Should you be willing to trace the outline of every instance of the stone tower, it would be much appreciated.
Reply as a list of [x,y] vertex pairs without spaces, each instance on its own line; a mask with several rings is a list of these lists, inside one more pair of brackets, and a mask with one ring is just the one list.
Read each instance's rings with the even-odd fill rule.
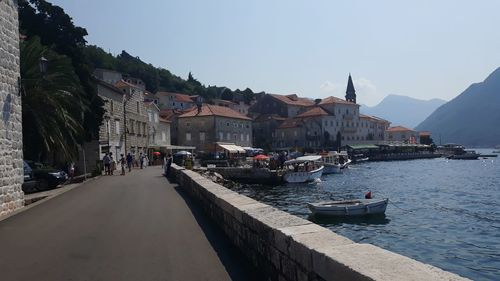
[[356,103],[356,95],[354,86],[352,80],[351,75],[349,72],[348,82],[345,99],[350,102]]
[[24,206],[24,194],[22,190],[23,174],[22,129],[21,97],[19,92],[20,68],[19,32],[18,21],[18,8],[16,0],[0,0],[0,7],[0,47],[0,115],[2,120],[0,122],[0,217],[8,214]]

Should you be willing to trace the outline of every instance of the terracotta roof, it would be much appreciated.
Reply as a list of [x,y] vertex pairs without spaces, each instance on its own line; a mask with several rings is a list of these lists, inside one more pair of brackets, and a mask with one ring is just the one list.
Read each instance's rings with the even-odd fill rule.
[[379,117],[374,116],[370,116],[362,114],[359,114],[360,118],[372,119],[372,120],[381,122],[385,122],[390,123],[389,121]]
[[314,101],[311,100],[306,98],[299,97],[295,94],[289,95],[285,95],[269,94],[273,97],[284,103],[289,105],[304,106],[310,106],[314,105]]
[[232,105],[237,105],[237,103],[234,103],[236,102],[220,99],[214,99],[212,100],[214,103],[218,103]]
[[129,83],[123,80],[121,80],[116,83],[115,82],[115,87],[121,88],[126,87],[131,87],[135,88],[140,89],[138,86],[131,83]]
[[322,116],[327,116],[330,114],[320,107],[317,106],[310,109],[303,113],[295,117],[300,118],[311,117]]
[[404,132],[411,131],[415,132],[414,130],[400,126],[393,126],[395,127],[391,127],[386,130],[388,132]]
[[114,91],[123,95],[125,93],[122,91],[118,88],[113,85],[101,80],[96,78],[97,83]]
[[341,99],[336,97],[330,96],[330,97],[323,98],[319,104],[320,105],[329,104],[333,104],[337,103],[342,104],[348,104],[355,105],[357,104]]
[[177,117],[191,110],[192,109],[186,110],[171,109],[167,109],[165,110],[161,110],[159,116],[160,114],[160,117],[165,119],[171,121],[176,117]]
[[164,118],[160,117],[159,120],[161,122],[166,123],[170,123],[172,122]]
[[254,120],[254,122],[261,122],[273,119],[276,120],[282,121],[287,119],[287,118],[280,116],[276,114],[259,114]]
[[423,132],[419,132],[419,136],[430,136],[431,134],[431,132],[427,131],[421,131]]
[[277,128],[281,129],[294,128],[301,127],[303,126],[303,122],[302,119],[298,118],[291,118],[287,119]]
[[175,102],[183,102],[192,103],[196,102],[192,99],[197,97],[199,96],[190,96],[185,94],[169,92],[158,92],[157,91],[156,96],[162,96],[173,95],[175,100]]
[[252,119],[230,108],[226,107],[207,104],[203,104],[201,108],[201,112],[198,112],[198,108],[196,107],[192,108],[190,111],[179,116],[181,118],[191,117],[206,116],[220,116],[238,119],[250,120]]

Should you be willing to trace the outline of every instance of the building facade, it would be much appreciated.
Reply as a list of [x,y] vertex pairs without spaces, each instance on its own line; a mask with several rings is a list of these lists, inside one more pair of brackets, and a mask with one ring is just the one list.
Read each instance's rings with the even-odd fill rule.
[[239,113],[229,108],[213,105],[205,104],[179,116],[178,121],[178,133],[179,145],[196,147],[196,151],[214,151],[216,148],[216,142],[228,142],[245,147],[252,147],[252,123],[250,118]]
[[198,103],[202,102],[201,96],[191,96],[183,94],[178,93],[166,92],[157,92],[155,95],[158,100],[158,105],[161,110],[175,109],[176,110],[184,110],[192,108]]
[[160,111],[158,107],[152,102],[145,102],[145,106],[148,118],[148,146],[149,152],[162,150],[166,151],[166,148],[171,145],[170,134],[170,122],[160,117]]
[[385,140],[388,142],[406,143],[413,144],[419,143],[419,135],[417,131],[407,128],[400,126],[389,127],[385,132]]
[[4,0],[0,2],[0,25],[2,32],[0,32],[0,74],[0,108],[2,119],[0,123],[0,152],[1,156],[0,167],[0,217],[8,214],[24,206],[24,194],[22,190],[23,176],[22,116],[21,100],[18,81],[20,81],[20,60],[19,35],[17,1],[11,0]]

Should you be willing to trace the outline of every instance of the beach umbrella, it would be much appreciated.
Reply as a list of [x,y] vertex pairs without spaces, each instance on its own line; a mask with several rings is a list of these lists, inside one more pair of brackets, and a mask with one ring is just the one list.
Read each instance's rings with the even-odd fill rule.
[[269,157],[265,155],[260,154],[256,156],[252,159],[257,160],[265,160],[269,159]]

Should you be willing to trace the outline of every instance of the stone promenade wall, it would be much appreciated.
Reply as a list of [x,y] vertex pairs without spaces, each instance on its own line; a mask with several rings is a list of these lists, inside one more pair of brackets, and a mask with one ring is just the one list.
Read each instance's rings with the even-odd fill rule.
[[0,118],[0,216],[5,215],[23,206],[24,202],[24,195],[21,188],[23,179],[22,144],[22,121],[21,100],[18,89],[18,79],[20,75],[19,67],[20,63],[17,1],[11,0],[0,0]]
[[369,244],[356,243],[325,228],[239,194],[213,182],[192,171],[172,165],[173,174],[177,182],[191,197],[197,201],[211,219],[224,231],[227,236],[257,268],[265,273],[272,280],[399,280],[468,280],[459,276]]

